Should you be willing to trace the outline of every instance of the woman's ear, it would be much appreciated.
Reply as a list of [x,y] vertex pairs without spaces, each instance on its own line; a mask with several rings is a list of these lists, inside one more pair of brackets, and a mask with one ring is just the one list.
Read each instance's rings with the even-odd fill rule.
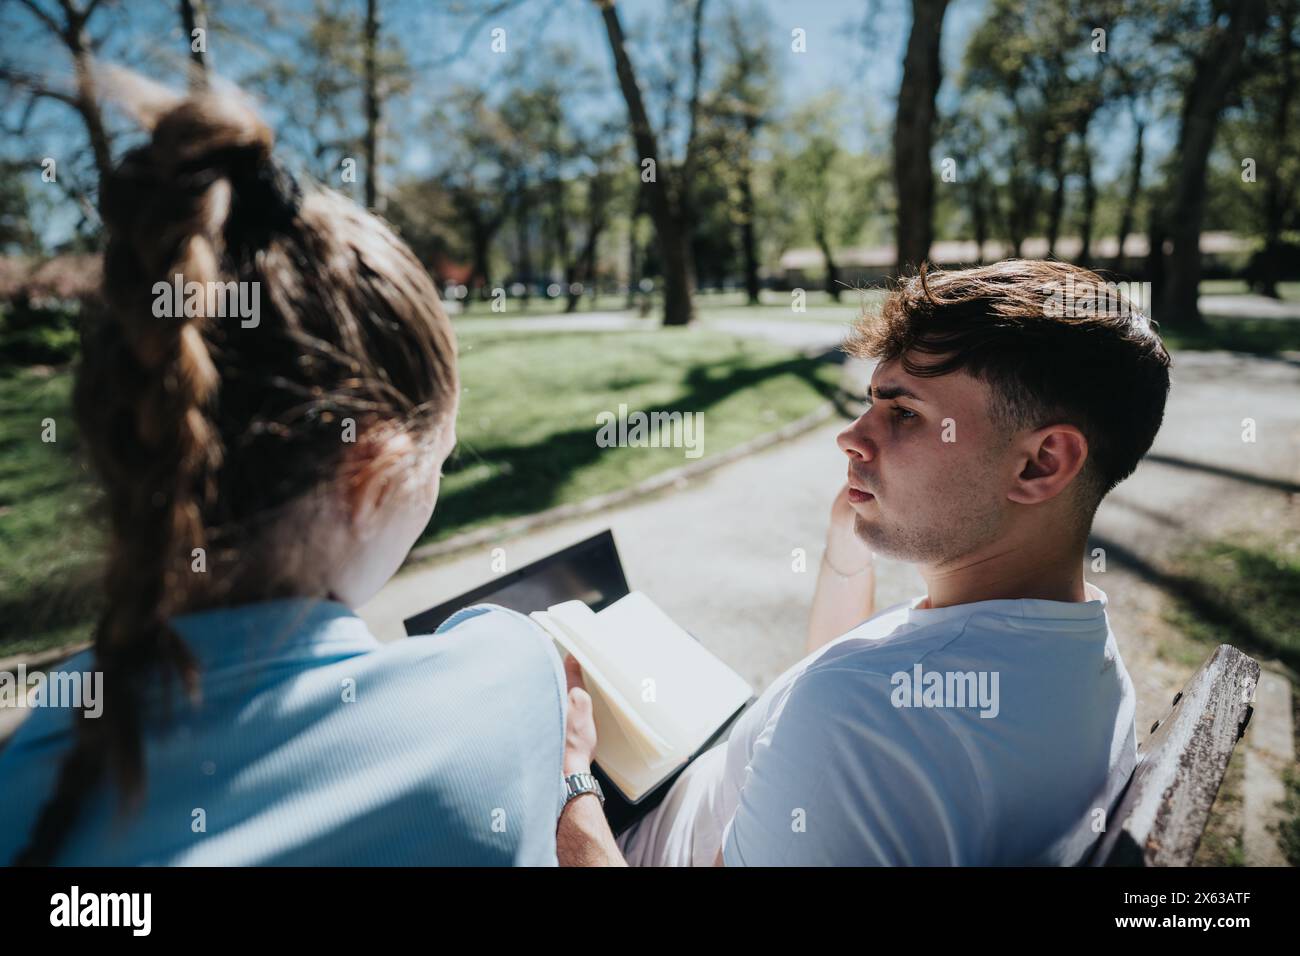
[[416,446],[406,431],[390,431],[380,435],[364,435],[348,445],[344,455],[342,493],[343,503],[350,527],[358,537],[364,539],[374,527],[376,517],[400,482],[402,461],[413,461]]
[[1022,439],[1019,458],[1020,470],[1016,476],[1008,493],[1008,500],[1024,504],[1035,504],[1050,500],[1066,489],[1084,467],[1088,453],[1087,439],[1077,427],[1067,424],[1055,424],[1031,432]]

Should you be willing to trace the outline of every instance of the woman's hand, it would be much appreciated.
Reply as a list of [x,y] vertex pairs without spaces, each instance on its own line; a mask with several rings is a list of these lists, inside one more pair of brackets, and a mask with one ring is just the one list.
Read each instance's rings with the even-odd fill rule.
[[592,759],[597,745],[597,737],[593,714],[591,697],[585,688],[580,665],[572,656],[566,655],[564,665],[568,690],[568,701],[565,734],[563,774],[590,773]]

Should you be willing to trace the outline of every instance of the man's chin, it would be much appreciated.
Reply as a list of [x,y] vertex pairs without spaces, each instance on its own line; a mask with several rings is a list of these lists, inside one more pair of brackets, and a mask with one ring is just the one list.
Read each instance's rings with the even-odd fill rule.
[[897,541],[884,532],[883,522],[874,518],[868,519],[857,513],[855,517],[854,528],[856,536],[878,556],[903,561],[911,561],[912,557],[898,548]]
[[857,537],[875,551],[880,551],[880,527],[877,521],[864,518],[861,514],[854,513],[854,530]]

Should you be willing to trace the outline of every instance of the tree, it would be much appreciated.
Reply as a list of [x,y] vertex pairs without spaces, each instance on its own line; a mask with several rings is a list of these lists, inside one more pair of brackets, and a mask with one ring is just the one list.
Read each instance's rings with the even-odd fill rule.
[[[207,84],[208,64],[206,50],[207,15],[205,0],[180,0],[180,13],[184,38],[189,46],[191,66],[188,80],[192,89],[203,89]],[[196,32],[205,39],[201,43],[196,42]]]
[[840,147],[842,136],[834,118],[840,113],[832,99],[811,104],[786,130],[787,145],[775,159],[774,189],[787,212],[794,212],[822,254],[825,264],[825,291],[837,302],[843,288],[836,253],[842,246],[857,240],[865,225],[888,172],[865,157],[851,156]]
[[62,46],[73,64],[74,86],[71,92],[56,89],[32,73],[6,66],[0,68],[0,79],[27,90],[33,102],[42,98],[56,100],[72,108],[78,115],[85,129],[98,179],[102,182],[112,171],[111,142],[100,107],[92,60],[96,43],[89,30],[90,21],[103,6],[100,0],[60,0],[56,3],[42,3],[37,0],[19,0],[20,5],[40,24],[45,34]]
[[[1241,87],[1241,109],[1226,120],[1225,138],[1230,145],[1228,160],[1231,173],[1233,209],[1247,214],[1250,231],[1262,236],[1262,247],[1253,255],[1247,271],[1252,291],[1278,298],[1278,280],[1300,272],[1300,248],[1284,239],[1287,231],[1300,228],[1300,188],[1300,97],[1296,96],[1295,84],[1300,78],[1300,5],[1299,0],[1274,0],[1268,25],[1246,68],[1247,76]],[[1257,168],[1257,182],[1242,182],[1242,156],[1255,161]]]
[[412,74],[399,41],[381,31],[380,11],[375,0],[367,0],[364,9],[351,0],[314,0],[306,22],[293,35],[291,53],[276,55],[269,65],[245,77],[245,83],[276,104],[284,119],[279,129],[282,139],[311,161],[312,172],[328,182],[346,188],[356,182],[360,187],[359,199],[369,207],[383,212],[385,204],[383,103],[409,90]]
[[1189,81],[1185,89],[1176,150],[1176,163],[1169,204],[1163,216],[1164,228],[1172,242],[1172,250],[1167,258],[1163,296],[1158,297],[1160,319],[1170,326],[1194,326],[1202,323],[1197,299],[1201,270],[1200,240],[1206,200],[1206,176],[1208,161],[1220,118],[1232,87],[1239,80],[1248,40],[1261,29],[1265,5],[1257,0],[1216,0],[1207,5],[1211,19],[1200,30],[1203,40],[1193,57]]
[[908,40],[898,98],[894,141],[894,179],[897,197],[897,273],[918,266],[927,258],[932,240],[933,184],[931,153],[935,123],[935,100],[941,80],[940,35],[948,0],[912,0],[912,24]]
[[690,189],[694,170],[701,78],[703,70],[702,29],[705,0],[694,0],[692,23],[692,90],[688,106],[690,127],[684,161],[679,169],[672,169],[649,118],[638,78],[628,53],[622,25],[613,0],[593,0],[599,10],[607,34],[619,87],[627,107],[632,136],[642,168],[642,189],[647,198],[646,207],[655,226],[664,276],[664,325],[687,325],[693,320],[695,276],[690,249]]
[[378,0],[367,0],[363,45],[365,120],[365,131],[363,137],[366,169],[365,200],[367,207],[379,211],[383,209],[382,192],[379,185],[380,175],[379,155],[381,131],[381,98],[379,68],[379,39],[380,29]]
[[521,113],[509,105],[513,97],[506,95],[502,107],[493,103],[485,90],[457,86],[439,101],[427,124],[433,139],[441,144],[439,163],[431,178],[446,196],[455,213],[454,230],[462,235],[472,263],[469,285],[485,297],[493,289],[493,244],[518,205],[521,191],[527,189],[535,142],[517,126]]
[[709,113],[731,130],[720,146],[727,153],[718,167],[723,173],[730,171],[738,201],[732,206],[741,237],[742,264],[747,300],[750,305],[759,305],[759,255],[756,223],[758,216],[755,180],[755,150],[759,132],[768,120],[773,98],[772,52],[762,30],[755,30],[755,23],[762,23],[765,15],[760,7],[752,6],[743,10],[736,5],[727,11],[725,29],[730,54]]

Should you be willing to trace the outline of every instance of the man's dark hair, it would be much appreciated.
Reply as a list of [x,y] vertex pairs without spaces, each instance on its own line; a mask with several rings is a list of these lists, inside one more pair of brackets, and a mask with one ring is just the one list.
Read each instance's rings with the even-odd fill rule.
[[923,269],[891,290],[878,314],[861,317],[844,348],[854,356],[900,361],[907,374],[927,378],[963,370],[991,386],[995,416],[1008,428],[1034,428],[1059,423],[1075,424],[1088,440],[1089,454],[1081,475],[1090,490],[1082,503],[1092,509],[1113,487],[1132,473],[1153,442],[1162,420],[1169,383],[1170,358],[1145,311],[1132,304],[1116,285],[1083,268],[1054,261],[1009,260],[982,267],[949,271]]

